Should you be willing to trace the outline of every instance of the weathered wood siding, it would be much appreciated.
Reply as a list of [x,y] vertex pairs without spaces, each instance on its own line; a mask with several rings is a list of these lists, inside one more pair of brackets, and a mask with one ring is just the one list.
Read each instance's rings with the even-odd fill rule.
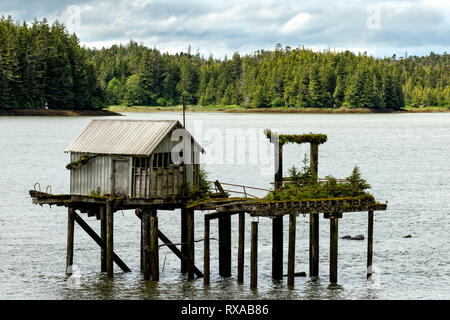
[[[70,170],[70,193],[74,195],[89,195],[93,192],[99,191],[102,194],[112,194],[116,184],[120,185],[122,189],[127,189],[127,195],[131,197],[131,180],[130,176],[131,168],[131,163],[127,166],[120,166],[123,170],[127,170],[127,172],[117,172],[113,175],[113,159],[118,157],[104,156],[97,156],[81,167],[82,168]],[[70,162],[77,161],[83,154],[81,153],[70,153]],[[114,177],[119,177],[123,177],[123,181],[114,181]],[[131,162],[131,157],[121,157],[121,159]],[[127,182],[128,187],[124,186]]]
[[[186,164],[185,169],[186,167],[186,181],[193,188],[197,187],[199,178],[199,163],[201,150],[195,150],[195,144],[193,138],[191,141],[191,164]],[[160,153],[170,153],[175,147],[179,142],[177,141],[172,141],[169,134],[158,146],[154,151],[153,154]]]
[[[109,194],[139,198],[164,197],[176,195],[181,191],[181,187],[185,181],[189,184],[191,188],[197,188],[199,180],[199,171],[200,167],[198,163],[195,164],[195,159],[199,159],[200,151],[195,152],[193,139],[191,142],[191,163],[184,166],[176,165],[167,159],[178,142],[172,141],[169,134],[158,146],[150,157],[136,157],[100,155],[92,159],[86,164],[79,169],[70,170],[70,193],[76,195],[89,195],[93,192],[99,191],[102,194]],[[70,162],[76,161],[84,154],[82,153],[70,153]],[[154,159],[159,155],[164,154],[163,161],[158,160],[155,166]]]

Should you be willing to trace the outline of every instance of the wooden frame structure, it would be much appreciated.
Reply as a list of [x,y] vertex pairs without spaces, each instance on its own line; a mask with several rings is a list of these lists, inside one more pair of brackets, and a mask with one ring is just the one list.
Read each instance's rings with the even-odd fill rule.
[[[246,215],[254,219],[251,223],[250,278],[250,288],[256,289],[258,276],[258,230],[259,218],[272,218],[272,279],[277,280],[283,279],[283,217],[289,215],[289,230],[287,284],[289,288],[294,288],[295,275],[296,237],[296,223],[299,214],[309,215],[309,277],[319,277],[319,214],[330,221],[330,255],[329,278],[331,283],[338,283],[338,221],[343,218],[343,213],[358,212],[368,212],[367,279],[372,276],[373,248],[373,222],[374,212],[386,210],[386,204],[376,202],[374,198],[365,196],[281,201],[270,201],[258,198],[248,198],[246,188],[242,185],[246,198],[231,198],[218,181],[214,181],[218,194],[209,198],[194,202],[182,196],[175,196],[160,198],[137,198],[102,196],[56,195],[33,190],[29,192],[34,204],[64,206],[68,209],[66,273],[71,275],[74,258],[74,227],[76,222],[101,248],[101,271],[106,273],[109,278],[114,277],[114,262],[123,272],[131,272],[129,268],[114,251],[114,213],[120,210],[128,210],[133,209],[141,224],[140,268],[145,280],[158,281],[160,276],[159,267],[159,247],[166,246],[181,260],[181,273],[187,273],[188,280],[203,277],[206,287],[211,283],[210,247],[210,222],[214,219],[218,219],[219,235],[219,276],[230,277],[232,273],[232,240],[231,215],[239,214],[238,231],[237,283],[244,283],[245,241],[245,227]],[[310,155],[311,167],[316,177],[318,173],[318,145],[326,141],[326,135],[301,135],[293,136],[273,135],[269,129],[271,142],[277,144],[275,179],[275,190],[281,187],[285,181],[282,174],[282,146],[286,143],[310,143]],[[174,210],[181,209],[181,243],[174,243],[159,230],[158,217],[158,210]],[[204,236],[203,273],[195,266],[194,223],[195,211],[213,211],[204,214]],[[100,236],[86,223],[76,211],[95,217],[100,221]]]

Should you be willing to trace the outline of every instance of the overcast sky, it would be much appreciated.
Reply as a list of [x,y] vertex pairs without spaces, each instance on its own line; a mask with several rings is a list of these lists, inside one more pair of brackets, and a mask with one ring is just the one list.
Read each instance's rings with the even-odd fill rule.
[[82,45],[99,48],[121,43],[125,44],[131,39],[148,46],[172,53],[186,51],[189,44],[194,52],[199,51],[206,56],[212,54],[219,59],[237,52],[244,54],[260,49],[272,49],[278,44],[294,48],[302,45],[316,50],[331,49],[341,50],[346,49],[356,52],[365,52],[378,57],[391,56],[394,52],[397,56],[412,55],[424,55],[432,51],[439,53],[449,52],[450,42],[450,0],[370,1],[346,0],[315,1],[285,0],[270,1],[204,0],[187,1],[173,0],[118,0],[114,1],[94,0],[1,0],[0,14],[13,16],[15,20],[31,22],[34,18],[41,19],[45,17],[50,21],[58,20],[64,23],[71,32],[76,32]]

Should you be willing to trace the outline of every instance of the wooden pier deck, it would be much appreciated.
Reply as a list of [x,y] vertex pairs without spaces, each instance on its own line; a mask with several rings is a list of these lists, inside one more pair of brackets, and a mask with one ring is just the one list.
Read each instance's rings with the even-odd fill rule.
[[[219,222],[219,274],[225,278],[232,275],[231,245],[231,215],[239,214],[237,277],[239,284],[244,282],[245,215],[275,219],[289,216],[288,287],[294,287],[295,269],[295,243],[296,217],[300,214],[310,214],[310,276],[318,276],[319,252],[318,216],[323,213],[324,218],[330,220],[330,282],[337,283],[338,231],[338,220],[343,217],[343,213],[360,212],[368,212],[368,226],[367,277],[371,276],[373,249],[373,215],[375,211],[383,211],[387,208],[386,204],[376,202],[374,198],[365,196],[340,198],[310,199],[287,201],[270,201],[259,198],[225,197],[213,197],[190,202],[184,197],[142,199],[134,199],[119,197],[104,197],[69,195],[56,195],[32,190],[28,191],[35,205],[66,206],[69,213],[67,253],[67,269],[73,264],[73,223],[78,223],[102,249],[102,270],[113,276],[113,261],[125,272],[132,271],[128,267],[112,249],[113,213],[119,210],[135,210],[136,215],[141,221],[141,270],[145,279],[159,281],[159,268],[158,239],[171,249],[181,261],[181,272],[188,272],[188,279],[203,277],[205,286],[210,284],[210,221],[217,218]],[[182,219],[182,236],[181,243],[175,244],[158,229],[157,211],[181,209]],[[194,237],[194,211],[208,211],[204,216],[204,237],[203,272],[195,266]],[[258,221],[252,221],[250,269],[250,287],[256,289],[257,283]],[[101,221],[101,235],[97,235],[75,211],[91,215]],[[283,258],[279,253],[273,252],[276,267],[281,262],[276,260],[277,256]],[[277,241],[278,237],[274,237],[272,241]],[[181,250],[176,247],[181,244]]]

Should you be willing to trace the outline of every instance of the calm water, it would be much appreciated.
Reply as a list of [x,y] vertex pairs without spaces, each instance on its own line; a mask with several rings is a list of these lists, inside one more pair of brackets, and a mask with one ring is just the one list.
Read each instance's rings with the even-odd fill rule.
[[[328,220],[321,219],[320,278],[314,281],[308,278],[296,278],[295,290],[288,290],[284,281],[280,282],[271,280],[271,222],[267,219],[260,219],[258,291],[249,291],[249,251],[246,252],[245,285],[236,284],[237,217],[233,217],[233,276],[229,279],[219,278],[217,266],[217,243],[211,242],[211,288],[204,288],[201,279],[189,283],[179,272],[180,262],[165,246],[160,249],[161,274],[159,283],[144,282],[139,271],[139,222],[132,211],[117,212],[115,219],[115,251],[134,271],[125,275],[115,265],[115,278],[109,281],[100,271],[100,249],[77,225],[75,231],[75,262],[78,278],[67,279],[65,275],[66,213],[65,208],[33,206],[27,192],[39,181],[43,189],[50,184],[54,193],[68,193],[69,173],[65,168],[69,157],[63,151],[89,122],[91,118],[0,117],[0,289],[0,299],[267,299],[450,299],[450,251],[448,247],[450,220],[450,146],[450,114],[372,114],[368,115],[244,114],[192,113],[187,116],[188,128],[193,131],[208,152],[206,168],[210,178],[228,182],[270,188],[272,170],[264,148],[267,144],[261,129],[276,128],[285,133],[325,132],[330,140],[319,149],[319,173],[321,177],[331,174],[336,177],[346,177],[356,163],[372,187],[372,192],[379,201],[389,201],[387,211],[375,214],[374,255],[375,280],[370,284],[365,279],[366,241],[339,240],[339,287],[328,288]],[[298,221],[296,263],[296,271],[308,271],[308,217],[299,216]],[[339,235],[367,234],[367,213],[348,213],[340,220]],[[159,212],[161,230],[174,242],[179,241],[179,211]],[[285,146],[285,169],[295,164],[299,167],[307,146]],[[149,119],[182,119],[179,113],[132,113],[120,118]],[[245,131],[252,141],[246,149],[234,145],[229,137],[234,134],[241,136]],[[196,214],[196,240],[203,237],[203,212]],[[202,270],[202,242],[196,242],[196,265]],[[82,215],[97,232],[100,222]],[[216,221],[211,226],[211,237],[218,238]],[[247,222],[246,245],[248,251],[250,226]],[[222,155],[219,147],[224,136],[226,142]],[[229,156],[234,149],[236,159]],[[238,158],[245,153],[248,159]],[[411,233],[412,238],[402,238]]]

